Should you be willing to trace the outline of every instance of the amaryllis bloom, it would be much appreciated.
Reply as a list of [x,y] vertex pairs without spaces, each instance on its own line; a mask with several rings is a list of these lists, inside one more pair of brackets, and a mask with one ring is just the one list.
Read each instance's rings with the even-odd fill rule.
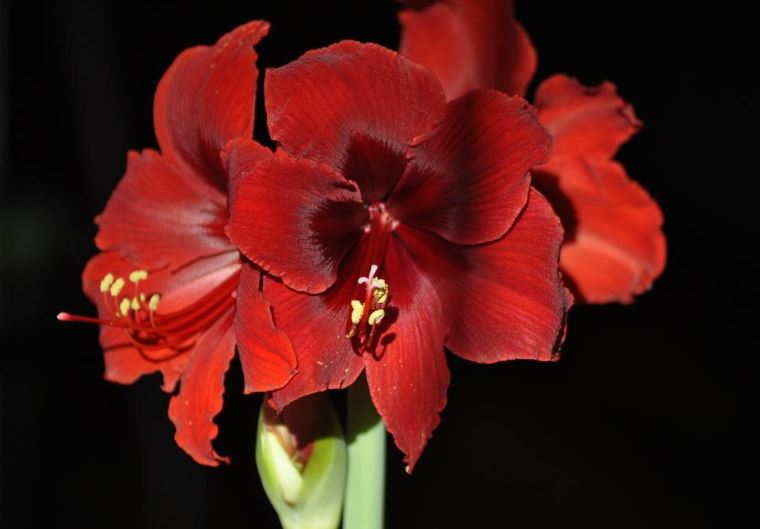
[[285,387],[272,393],[271,402],[278,409],[307,394],[350,385],[365,370],[372,399],[412,471],[445,405],[449,375],[443,346],[462,357],[482,364],[513,359],[553,360],[569,302],[558,275],[558,253],[562,238],[560,222],[543,196],[530,187],[529,169],[549,157],[551,139],[526,101],[494,91],[475,91],[448,104],[438,79],[427,69],[377,45],[343,42],[307,54],[283,67],[266,72],[265,93],[269,130],[283,154],[260,162],[255,143],[241,143],[228,154],[230,173],[241,180],[227,232],[245,255],[272,275],[264,278],[264,295],[272,304],[275,323],[289,334],[298,357],[298,372]]
[[[587,302],[600,303],[613,301],[630,302],[634,296],[648,289],[665,267],[666,242],[661,229],[663,219],[659,207],[641,186],[629,178],[623,166],[613,160],[618,148],[634,134],[641,125],[630,106],[618,97],[614,85],[608,82],[592,89],[564,75],[555,75],[544,81],[537,89],[535,99],[540,121],[554,136],[555,144],[550,161],[533,173],[535,186],[543,192],[562,219],[566,239],[561,252],[561,268],[576,297]],[[515,19],[512,0],[441,0],[411,1],[402,2],[409,7],[399,13],[402,30],[400,50],[402,54],[432,69],[444,85],[448,98],[453,99],[472,89],[490,88],[523,95],[536,68],[536,53],[524,29]]]
[[169,415],[176,427],[176,442],[200,464],[215,465],[228,459],[217,455],[211,443],[218,431],[213,419],[221,409],[225,374],[237,348],[245,378],[245,392],[266,391],[279,388],[289,380],[297,362],[288,338],[273,326],[270,308],[260,292],[260,271],[245,261],[223,231],[228,219],[228,195],[234,184],[227,176],[222,149],[232,140],[252,137],[254,100],[257,76],[255,45],[268,32],[268,24],[255,20],[222,37],[214,47],[193,47],[180,54],[159,82],[154,101],[154,123],[160,151],[129,152],[126,172],[96,222],[100,228],[95,241],[101,252],[88,263],[83,274],[84,290],[98,308],[98,319],[62,314],[60,319],[100,323],[100,340],[104,351],[106,379],[127,385],[146,374],[161,371],[164,391],[173,392],[179,381],[179,392],[170,399]]

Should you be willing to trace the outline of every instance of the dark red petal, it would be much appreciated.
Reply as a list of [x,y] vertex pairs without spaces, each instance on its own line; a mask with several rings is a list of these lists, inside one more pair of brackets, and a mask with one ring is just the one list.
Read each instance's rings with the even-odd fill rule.
[[444,311],[452,326],[446,344],[455,354],[474,362],[485,363],[517,359],[551,360],[555,358],[556,347],[560,341],[568,302],[558,271],[559,252],[563,234],[559,220],[546,200],[532,189],[526,208],[505,236],[497,241],[477,246],[456,246],[424,231],[402,226],[398,230],[401,238],[418,264],[432,280],[444,305]]
[[[354,184],[346,180],[327,165],[307,160],[275,158],[259,162],[250,176],[241,179],[227,232],[231,240],[238,245],[242,253],[265,270],[282,279],[288,286],[297,290],[312,293],[323,292],[335,282],[338,268],[346,253],[360,236],[362,225],[366,222],[367,214],[361,203],[361,198]],[[236,160],[238,149],[230,152],[230,166],[235,172],[244,171],[246,166]]]
[[260,290],[261,271],[248,264],[243,266],[237,293],[237,310],[235,324],[238,352],[245,380],[245,393],[275,390],[284,386],[296,371],[296,357],[289,339],[285,333],[274,326],[270,304],[263,296]]
[[634,296],[648,290],[664,268],[666,259],[666,243],[662,230],[663,216],[657,204],[636,182],[629,179],[623,167],[615,161],[578,159],[561,162],[551,162],[535,173],[535,183],[547,196],[562,219],[567,234],[561,255],[561,267],[577,297],[590,303],[631,302]]
[[233,325],[234,311],[230,310],[201,335],[193,351],[181,381],[179,393],[171,399],[169,407],[169,416],[176,428],[175,441],[198,463],[216,467],[220,461],[230,463],[228,458],[219,456],[213,448],[211,442],[217,436],[218,428],[213,419],[223,408],[224,378],[235,349],[235,335]]
[[548,128],[555,140],[552,156],[554,161],[565,157],[580,156],[608,158],[613,157],[620,145],[627,141],[641,126],[641,122],[637,119],[631,106],[618,96],[614,84],[606,82],[596,87],[586,87],[576,80],[559,73],[543,81],[536,91],[535,102],[542,124]]
[[213,47],[199,46],[185,50],[176,58],[159,83],[154,99],[154,127],[163,156],[180,164],[184,164],[211,182],[226,188],[226,180],[219,153],[227,142],[237,137],[252,138],[256,84],[258,73],[256,66],[257,55],[253,48],[268,32],[269,24],[262,21],[252,21],[223,36]]
[[227,251],[232,248],[223,231],[227,216],[227,199],[221,191],[194,175],[162,159],[156,151],[146,150],[141,153],[129,152],[127,171],[111,196],[104,211],[96,220],[100,228],[95,242],[101,250],[114,250],[139,266],[145,268],[159,268],[165,266],[175,269],[198,258]]
[[[171,358],[160,363],[149,358],[135,347],[122,329],[101,325],[100,330],[100,342],[104,352],[105,371],[104,376],[106,380],[123,384],[131,384],[144,375],[160,371],[163,376],[163,389],[168,392],[172,392],[186,364],[186,354],[178,357],[169,349],[151,352],[151,358]],[[112,252],[99,253],[87,263],[82,276],[84,292],[97,307],[99,318],[112,319],[115,308],[106,306],[106,300],[99,287],[104,276],[109,273],[126,278],[131,271],[136,270],[133,265]],[[146,281],[149,292],[166,282],[170,275],[165,272],[151,274],[150,283]]]
[[537,62],[536,53],[525,30],[514,18],[513,2],[509,0],[448,0],[450,1],[404,2],[412,8],[403,10],[399,14],[402,30],[400,52],[414,61],[429,67],[442,82],[448,99],[454,99],[473,89],[492,88],[523,96],[535,71]]
[[[345,41],[326,48],[312,51],[283,67],[267,71],[265,82],[265,97],[270,135],[286,149],[291,156],[309,158],[332,165],[347,177],[357,181],[366,200],[375,201],[386,195],[400,175],[400,163],[389,163],[389,159],[401,160],[409,143],[417,136],[428,132],[443,115],[445,98],[439,82],[430,71],[381,46]],[[367,176],[361,169],[371,168],[373,174]]]
[[389,209],[393,217],[405,223],[430,230],[453,242],[461,244],[475,244],[497,239],[505,233],[525,205],[530,184],[529,168],[549,159],[552,139],[539,123],[534,110],[521,98],[508,96],[495,91],[474,91],[448,104],[445,119],[430,135],[410,149],[411,161],[389,201]]
[[397,311],[396,315],[387,315],[394,320],[380,339],[374,355],[365,353],[364,358],[371,397],[389,432],[393,435],[396,445],[404,452],[407,471],[411,473],[433,431],[440,421],[439,413],[445,408],[449,376],[444,349],[444,340],[448,330],[436,288],[418,268],[401,244],[394,237],[389,243],[381,273],[390,286],[389,309],[385,312]]

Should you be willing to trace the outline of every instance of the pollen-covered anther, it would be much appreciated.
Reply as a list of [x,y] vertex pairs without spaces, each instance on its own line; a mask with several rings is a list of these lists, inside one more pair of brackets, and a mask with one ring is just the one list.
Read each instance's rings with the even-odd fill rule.
[[370,313],[368,317],[368,324],[372,326],[379,324],[385,316],[385,311],[382,309],[377,309]]
[[107,273],[103,278],[100,283],[100,292],[103,293],[108,292],[114,281],[114,275],[111,273]]
[[352,310],[351,317],[351,321],[354,325],[358,325],[360,323],[362,316],[364,312],[364,304],[357,300],[352,300],[351,303]]
[[116,297],[120,294],[122,290],[125,285],[125,281],[121,276],[113,281],[109,288],[109,292],[112,297]]
[[156,293],[152,295],[151,296],[148,302],[148,306],[150,311],[153,312],[157,310],[160,300],[160,295]]
[[140,310],[141,306],[140,299],[136,296],[131,299],[130,306],[130,307],[133,311],[137,311]]
[[135,270],[129,274],[129,280],[133,283],[137,283],[142,280],[146,280],[148,277],[148,272],[144,270]]
[[119,307],[119,311],[122,317],[123,316],[127,316],[129,312],[131,305],[131,299],[126,297],[121,300]]

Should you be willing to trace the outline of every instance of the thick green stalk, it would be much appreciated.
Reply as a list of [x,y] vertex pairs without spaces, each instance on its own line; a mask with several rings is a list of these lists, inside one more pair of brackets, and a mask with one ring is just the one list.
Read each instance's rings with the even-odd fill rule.
[[348,390],[348,410],[347,431],[348,453],[348,471],[343,516],[343,529],[382,529],[384,517],[385,464],[386,454],[386,434],[384,425],[371,400],[365,377],[361,376]]

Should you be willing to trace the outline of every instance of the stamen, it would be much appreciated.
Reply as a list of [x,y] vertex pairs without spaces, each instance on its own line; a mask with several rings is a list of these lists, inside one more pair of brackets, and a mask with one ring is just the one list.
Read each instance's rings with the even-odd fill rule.
[[359,332],[365,333],[362,340],[364,344],[370,343],[375,334],[376,326],[382,321],[386,314],[384,309],[389,297],[389,284],[382,278],[376,277],[379,267],[373,263],[367,276],[358,279],[358,284],[366,284],[366,289],[364,302],[355,299],[351,301],[351,312],[350,316],[351,328],[347,334],[347,338],[352,338]]
[[381,322],[385,315],[385,311],[382,309],[378,309],[369,314],[368,320],[368,324],[373,326]]
[[360,323],[362,316],[364,312],[364,304],[357,300],[351,300],[352,311],[351,316],[351,320],[354,325],[358,325]]
[[100,283],[100,290],[103,294],[104,293],[109,290],[114,281],[114,277],[112,273],[107,273],[103,278]]
[[141,306],[140,302],[138,298],[139,297],[133,297],[131,300],[130,307],[133,311],[137,311],[140,310]]
[[157,310],[160,299],[160,295],[156,293],[151,296],[148,302],[148,306],[150,311],[152,312]]
[[131,299],[124,297],[121,302],[120,301],[119,310],[122,316],[127,316],[129,312],[131,303]]
[[113,283],[110,287],[109,291],[112,297],[116,297],[119,295],[125,284],[125,280],[121,277],[118,277]]
[[134,283],[138,283],[139,281],[147,279],[148,275],[148,272],[144,270],[135,270],[129,274],[129,278],[130,282]]

